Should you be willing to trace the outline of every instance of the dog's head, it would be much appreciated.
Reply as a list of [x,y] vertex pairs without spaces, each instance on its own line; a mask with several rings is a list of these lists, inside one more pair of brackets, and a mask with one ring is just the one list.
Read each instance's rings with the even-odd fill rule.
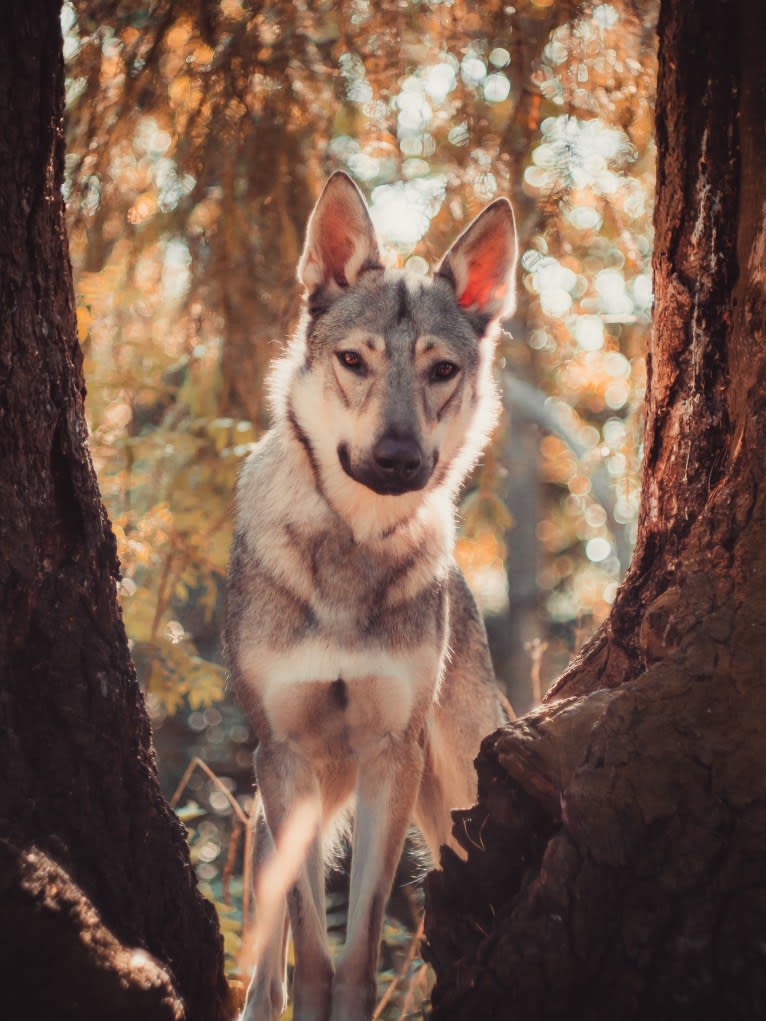
[[[490,370],[497,322],[513,310],[516,234],[511,206],[505,198],[494,201],[472,222],[444,256],[432,280],[413,276],[403,271],[383,269],[371,219],[360,192],[348,176],[338,172],[329,179],[310,218],[298,274],[308,293],[307,313],[303,325],[275,377],[275,403],[308,451],[319,483],[333,506],[347,519],[370,513],[393,520],[412,512],[425,493],[443,486],[454,491],[480,452],[497,415],[497,400]],[[371,510],[371,496],[377,496],[377,510]]]

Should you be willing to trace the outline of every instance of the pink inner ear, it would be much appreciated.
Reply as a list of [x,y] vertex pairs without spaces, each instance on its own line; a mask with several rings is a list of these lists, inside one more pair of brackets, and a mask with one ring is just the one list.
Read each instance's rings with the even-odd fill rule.
[[495,231],[481,239],[474,252],[467,256],[468,266],[468,278],[465,286],[457,301],[461,307],[477,306],[481,308],[486,307],[491,301],[501,299],[506,293],[508,285],[505,279],[505,236],[500,232]]
[[348,210],[341,208],[339,204],[333,204],[325,213],[322,219],[318,240],[322,261],[336,279],[343,274],[344,267],[353,253],[353,242],[345,218],[348,214]]

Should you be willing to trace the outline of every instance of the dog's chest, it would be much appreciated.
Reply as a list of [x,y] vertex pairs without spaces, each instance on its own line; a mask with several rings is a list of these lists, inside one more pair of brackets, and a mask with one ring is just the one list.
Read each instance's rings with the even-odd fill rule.
[[392,607],[403,602],[402,591],[408,576],[418,566],[411,554],[395,558],[381,555],[355,543],[347,536],[334,534],[326,531],[307,536],[299,540],[305,569],[305,596],[310,607],[327,631],[339,634],[349,628],[358,633],[371,634],[377,630],[388,630],[382,619]]
[[442,668],[446,609],[444,585],[433,579],[408,595],[406,587],[409,575],[418,568],[417,557],[387,558],[327,532],[300,537],[292,534],[284,548],[287,585],[277,584],[271,572],[240,545],[233,557],[232,596],[242,596],[243,609],[234,638],[241,682],[257,694],[273,738],[309,745],[313,756],[317,748],[343,742],[354,754],[386,734],[401,734],[432,700]]
[[295,742],[313,757],[333,746],[342,746],[348,752],[360,755],[389,735],[402,736],[421,714],[424,703],[430,703],[440,665],[440,657],[434,648],[424,647],[396,655],[387,649],[371,648],[356,651],[319,642],[306,641],[292,649],[275,655],[263,679],[262,700],[273,739]]

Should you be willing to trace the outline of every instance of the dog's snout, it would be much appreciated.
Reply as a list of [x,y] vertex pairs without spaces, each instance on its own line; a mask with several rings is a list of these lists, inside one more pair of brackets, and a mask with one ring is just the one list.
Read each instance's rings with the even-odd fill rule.
[[375,443],[364,460],[358,466],[353,463],[347,444],[341,444],[338,448],[338,457],[343,471],[356,481],[382,495],[398,495],[422,489],[427,483],[437,458],[435,452],[432,461],[428,462],[416,437],[410,431],[400,431],[389,428]]
[[406,482],[412,479],[419,470],[422,464],[422,456],[419,446],[413,437],[387,433],[382,436],[373,449],[373,457],[378,470],[393,481]]

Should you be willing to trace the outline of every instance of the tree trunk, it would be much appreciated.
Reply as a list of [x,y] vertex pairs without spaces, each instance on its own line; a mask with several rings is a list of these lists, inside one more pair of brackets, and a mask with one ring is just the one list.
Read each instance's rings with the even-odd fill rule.
[[63,58],[58,5],[47,0],[14,0],[5,14],[0,42],[0,395],[0,823],[1,984],[4,1016],[15,1017],[219,1019],[227,1016],[221,942],[213,909],[198,893],[181,826],[160,795],[146,712],[130,659],[116,596],[118,569],[114,542],[85,443],[84,390],[61,193],[63,169]]
[[[286,341],[294,327],[299,310],[294,268],[300,255],[303,232],[316,196],[312,186],[310,149],[318,137],[327,137],[314,120],[309,127],[297,116],[292,88],[279,88],[272,91],[264,89],[263,106],[251,127],[243,150],[249,184],[245,195],[236,195],[230,154],[225,154],[221,176],[224,192],[223,217],[215,267],[225,324],[222,357],[223,391],[221,405],[224,414],[252,421],[260,430],[268,425],[268,413],[263,397],[263,382],[272,357]],[[277,80],[285,79],[288,62],[295,59],[289,29],[281,43],[285,53],[271,59],[268,71]],[[278,239],[277,254],[265,239]]]
[[610,618],[556,685],[543,707],[485,741],[479,758],[480,804],[459,818],[456,833],[469,854],[466,864],[449,854],[429,882],[427,937],[437,976],[433,1019],[758,1018],[766,1012],[766,877],[766,786],[762,759],[766,726],[766,321],[766,139],[766,68],[761,49],[766,30],[766,8],[755,0],[664,2],[661,9],[657,118],[658,176],[654,270],[656,305],[645,414],[645,457],[637,549]]

